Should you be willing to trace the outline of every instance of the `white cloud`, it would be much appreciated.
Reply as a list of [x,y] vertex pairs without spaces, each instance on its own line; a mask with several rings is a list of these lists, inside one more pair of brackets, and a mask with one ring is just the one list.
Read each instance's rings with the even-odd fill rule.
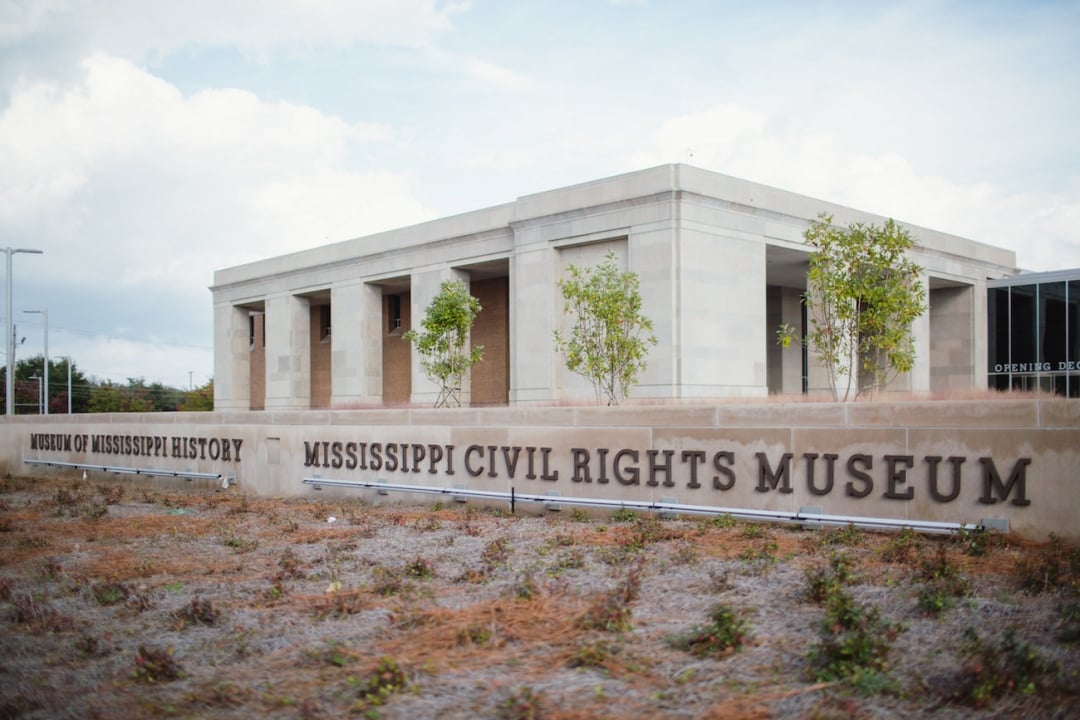
[[[407,178],[384,171],[359,171],[346,167],[346,155],[353,146],[389,141],[392,131],[379,125],[352,124],[310,108],[284,103],[266,103],[247,91],[208,90],[186,98],[172,86],[123,60],[99,55],[86,60],[84,82],[69,89],[51,85],[22,86],[0,117],[0,222],[34,232],[40,241],[70,252],[92,239],[102,248],[122,249],[126,266],[140,266],[139,273],[148,281],[156,273],[176,277],[166,260],[170,252],[244,258],[260,257],[426,218],[429,214],[412,196]],[[187,269],[187,279],[205,281],[209,267]],[[89,262],[102,265],[118,259],[106,251]],[[85,262],[67,272],[86,271]]]
[[[162,326],[179,332],[180,320],[197,314],[205,342],[209,346],[212,273],[215,269],[424,220],[432,215],[414,195],[410,175],[354,166],[349,159],[393,142],[393,131],[381,125],[349,123],[306,106],[266,102],[243,90],[210,90],[186,97],[173,86],[124,60],[97,54],[84,62],[81,82],[69,87],[44,83],[22,83],[0,115],[0,236],[19,239],[17,243],[45,250],[44,261],[26,267],[21,289],[34,282],[50,289],[49,309],[58,325],[72,315],[80,295],[103,306],[95,327],[102,332],[154,303]],[[126,356],[113,353],[108,360],[75,359],[89,370],[121,361]],[[130,375],[148,374],[136,357]]]
[[1021,267],[1041,270],[1080,266],[1080,182],[1056,192],[1011,193],[990,183],[958,183],[942,177],[924,174],[897,153],[857,154],[846,151],[832,134],[811,131],[790,119],[779,119],[731,103],[666,120],[657,131],[650,147],[635,154],[632,162],[639,167],[668,162],[686,162],[709,169],[884,215],[907,222],[1014,249]]
[[3,22],[0,43],[10,46],[23,42],[36,42],[44,36],[76,45],[80,51],[105,49],[139,60],[154,59],[188,46],[216,46],[233,47],[254,54],[280,49],[302,51],[316,46],[341,45],[359,41],[385,45],[424,46],[451,27],[452,17],[468,9],[468,3],[427,0],[310,0],[306,2],[266,2],[262,0],[195,0],[146,2],[142,0],[32,0],[28,2],[6,2],[0,9]]

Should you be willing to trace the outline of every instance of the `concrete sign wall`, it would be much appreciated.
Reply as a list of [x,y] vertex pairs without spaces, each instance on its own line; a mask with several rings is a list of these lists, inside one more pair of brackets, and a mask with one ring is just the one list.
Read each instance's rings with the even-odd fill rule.
[[[483,408],[454,410],[394,409],[331,411],[22,416],[3,423],[0,439],[0,470],[25,476],[62,471],[38,463],[51,462],[131,470],[221,475],[190,481],[206,485],[232,483],[226,491],[273,496],[301,496],[315,491],[303,478],[356,481],[638,502],[658,502],[796,513],[807,507],[819,507],[824,514],[905,520],[979,523],[988,518],[1002,519],[1019,535],[1044,540],[1051,532],[1073,541],[1080,540],[1080,401],[1052,399],[893,403],[742,403],[680,406]],[[331,492],[379,501],[431,501],[418,495],[327,488]],[[95,482],[125,482],[124,477],[91,468]],[[152,475],[150,482],[166,484],[186,482]]]

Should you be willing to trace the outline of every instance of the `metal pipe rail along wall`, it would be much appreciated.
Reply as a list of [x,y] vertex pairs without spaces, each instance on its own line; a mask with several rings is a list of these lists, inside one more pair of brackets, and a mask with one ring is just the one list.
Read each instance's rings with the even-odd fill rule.
[[336,479],[319,477],[304,477],[302,482],[319,490],[322,486],[358,489],[373,489],[382,492],[395,491],[503,501],[509,501],[512,513],[517,502],[564,505],[605,509],[624,509],[694,515],[715,516],[727,515],[738,519],[835,526],[853,525],[862,529],[895,530],[906,528],[927,533],[951,533],[982,530],[987,526],[952,522],[905,520],[815,513],[806,511],[790,512],[682,504],[669,502],[633,501],[517,493],[512,486],[510,492],[471,490],[461,487],[439,487]]
[[201,479],[223,481],[225,488],[232,484],[231,474],[201,472],[148,468],[139,468],[53,461],[29,459],[24,460],[24,464],[90,471],[106,472],[110,473],[146,476],[181,478],[188,480]]

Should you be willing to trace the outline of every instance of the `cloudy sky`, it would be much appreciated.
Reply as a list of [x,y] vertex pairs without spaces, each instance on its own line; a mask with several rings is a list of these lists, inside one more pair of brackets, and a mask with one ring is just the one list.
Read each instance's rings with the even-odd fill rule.
[[211,285],[215,269],[508,201],[520,195],[673,161],[692,164],[1014,249],[1021,267],[1038,270],[1080,267],[1080,1],[755,2],[687,0],[0,0],[0,247],[38,248],[44,255],[15,255],[14,305],[21,357],[42,352],[42,317],[23,310],[48,309],[50,356],[70,355],[87,375],[121,382],[136,377],[180,387],[203,384],[213,375]]

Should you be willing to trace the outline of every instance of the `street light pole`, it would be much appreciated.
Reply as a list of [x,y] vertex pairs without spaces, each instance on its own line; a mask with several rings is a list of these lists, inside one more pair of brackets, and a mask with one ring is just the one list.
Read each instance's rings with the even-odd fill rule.
[[44,394],[44,414],[48,416],[49,412],[48,402],[49,398],[49,365],[48,342],[48,310],[24,310],[24,313],[33,314],[42,314],[44,321],[44,360],[43,364],[44,370],[43,374],[44,380],[43,392]]
[[6,394],[6,413],[9,418],[14,415],[14,376],[15,370],[13,361],[14,355],[14,343],[12,309],[13,294],[12,289],[12,256],[17,253],[42,254],[43,250],[6,247],[8,248],[0,248],[0,252],[4,252],[6,256],[6,338],[5,342],[7,351]]

